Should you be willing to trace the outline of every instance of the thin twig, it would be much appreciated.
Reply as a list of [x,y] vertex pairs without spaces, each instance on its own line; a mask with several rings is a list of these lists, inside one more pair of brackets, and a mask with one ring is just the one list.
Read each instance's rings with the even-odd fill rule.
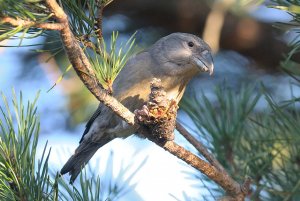
[[[228,178],[234,182],[235,182],[230,176],[223,166],[219,163],[217,159],[210,153],[204,145],[190,134],[177,120],[176,125],[176,127],[177,131],[201,153],[213,167],[217,168],[222,174],[223,177]],[[243,200],[245,196],[249,194],[250,190],[250,185],[252,181],[251,178],[247,177],[242,185],[240,185],[240,190],[241,192],[237,194],[233,197],[231,196],[227,196],[228,199],[222,199],[223,201],[228,200]],[[226,187],[224,188],[220,183],[219,185],[221,186],[228,192]],[[205,174],[202,170],[201,172]],[[213,180],[217,183],[214,179],[211,180]]]
[[216,168],[200,158],[189,151],[180,146],[173,141],[167,141],[163,146],[163,148],[175,156],[184,161],[188,164],[200,171],[208,177],[219,185],[224,189],[225,189],[228,194],[234,196],[238,195],[241,193],[241,189],[240,185],[229,176],[220,171]]
[[88,35],[84,35],[82,36],[76,37],[78,41],[80,41],[83,45],[83,46],[91,49],[95,51],[97,54],[102,55],[101,52],[101,50],[90,40]]
[[7,23],[12,25],[13,26],[21,26],[25,28],[28,28],[32,27],[44,29],[49,30],[60,30],[63,28],[63,24],[59,23],[54,23],[40,22],[36,22],[28,20],[18,19],[20,18],[5,17],[1,17],[0,20],[0,24],[2,24]]
[[207,161],[215,167],[222,172],[226,172],[226,170],[224,168],[216,159],[207,149],[204,145],[189,133],[177,120],[176,124],[176,128],[181,135],[197,149],[207,160]]
[[102,40],[103,36],[102,29],[102,25],[103,11],[105,6],[103,0],[98,0],[96,1],[97,5],[97,16],[95,26],[95,32],[100,42]]
[[245,195],[241,188],[241,185],[234,180],[227,174],[225,174],[212,165],[205,161],[199,158],[198,156],[187,150],[173,141],[165,141],[163,142],[159,139],[153,136],[149,135],[150,130],[144,127],[140,126],[138,132],[151,141],[178,158],[185,162],[199,171],[215,182],[223,188],[231,198],[243,197]]

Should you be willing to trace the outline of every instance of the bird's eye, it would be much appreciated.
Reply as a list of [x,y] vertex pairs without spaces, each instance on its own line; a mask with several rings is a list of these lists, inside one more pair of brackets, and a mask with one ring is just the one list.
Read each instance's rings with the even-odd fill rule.
[[188,45],[189,47],[193,47],[194,45],[194,43],[190,41],[189,43],[188,41]]

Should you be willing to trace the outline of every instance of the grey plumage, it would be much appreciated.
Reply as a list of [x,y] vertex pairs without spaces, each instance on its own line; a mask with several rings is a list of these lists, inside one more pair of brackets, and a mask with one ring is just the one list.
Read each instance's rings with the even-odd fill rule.
[[[205,42],[198,37],[191,34],[183,33],[173,33],[159,40],[148,49],[130,58],[116,79],[113,85],[113,95],[125,106],[132,112],[136,109],[140,109],[145,102],[147,102],[150,91],[150,82],[154,77],[161,79],[168,98],[173,99],[179,102],[184,92],[186,86],[191,78],[201,72],[206,71],[213,72],[213,66],[210,48]],[[70,182],[74,181],[82,169],[98,149],[110,141],[117,137],[125,138],[133,134],[135,130],[123,121],[109,109],[104,105],[100,103],[98,108],[87,124],[79,145],[75,152],[63,167],[60,174],[70,173],[71,177]]]

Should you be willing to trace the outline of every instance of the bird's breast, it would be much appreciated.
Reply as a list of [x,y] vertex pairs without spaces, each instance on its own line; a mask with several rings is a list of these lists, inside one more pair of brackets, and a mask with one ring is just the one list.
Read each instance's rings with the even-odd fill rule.
[[175,87],[177,88],[174,88],[170,90],[166,91],[167,95],[167,99],[171,100],[175,100],[177,103],[178,104],[183,95],[184,91],[185,90],[180,91],[179,87]]

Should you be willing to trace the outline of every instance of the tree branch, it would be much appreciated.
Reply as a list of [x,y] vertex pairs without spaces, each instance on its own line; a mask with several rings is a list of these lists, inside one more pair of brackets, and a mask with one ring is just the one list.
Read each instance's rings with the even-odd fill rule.
[[97,16],[95,26],[95,32],[100,42],[102,40],[103,36],[102,29],[102,25],[103,11],[105,6],[103,0],[96,0],[97,6]]
[[[206,149],[201,143],[197,143],[197,140],[192,137],[178,122],[176,123],[177,110],[178,108],[176,101],[168,99],[160,79],[154,78],[150,84],[151,93],[149,95],[149,100],[147,104],[140,109],[134,110],[136,121],[146,127],[148,130],[144,131],[143,135],[172,154],[203,173],[222,187],[231,195],[235,197],[241,193],[241,186],[231,178],[224,169]],[[177,129],[191,140],[200,150],[213,163],[218,165],[215,166],[208,163],[189,151],[178,145],[174,141],[174,135],[175,125]],[[221,171],[216,167],[220,167]]]
[[92,50],[94,50],[98,55],[102,55],[102,53],[100,49],[101,48],[99,48],[90,40],[88,35],[82,35],[84,36],[80,36],[78,37],[77,35],[77,40],[81,42],[83,45],[84,46],[91,49]]
[[[224,174],[216,168],[185,149],[172,141],[167,141],[162,143],[162,141],[156,138],[151,138],[150,131],[141,126],[137,125],[135,122],[135,115],[120,103],[113,97],[109,95],[105,89],[101,85],[96,77],[94,72],[87,58],[73,34],[69,26],[67,16],[55,0],[46,0],[46,4],[49,9],[54,15],[58,22],[64,25],[60,32],[62,41],[64,45],[67,55],[77,74],[83,82],[84,84],[98,100],[102,102],[130,125],[135,126],[138,130],[138,132],[150,137],[147,138],[163,148],[167,151],[179,158],[206,175],[222,187],[230,195],[235,198],[245,196],[239,184],[226,174]],[[241,200],[240,198],[235,200]]]
[[176,128],[181,135],[185,137],[185,139],[193,145],[199,152],[200,153],[208,160],[208,162],[218,169],[220,171],[225,173],[226,171],[224,168],[216,159],[207,149],[202,143],[195,138],[177,121],[176,124]]
[[172,141],[167,141],[163,146],[163,148],[175,156],[184,161],[196,169],[200,171],[212,180],[218,184],[230,195],[235,196],[241,193],[241,189],[240,185],[229,176],[220,171],[216,168],[198,157],[189,151],[188,151],[174,142]]
[[63,28],[63,24],[59,23],[54,23],[40,22],[36,22],[28,20],[25,20],[17,18],[16,19],[11,17],[1,17],[0,19],[0,23],[2,24],[7,23],[12,25],[13,26],[21,26],[27,28],[34,27],[49,30],[60,30]]
[[102,102],[111,109],[118,115],[126,122],[130,125],[135,126],[134,118],[134,114],[132,113],[125,107],[121,104],[105,90],[96,77],[94,72],[87,58],[71,30],[69,26],[67,16],[60,7],[55,0],[46,0],[47,6],[54,15],[59,22],[64,24],[64,28],[61,31],[61,38],[65,48],[65,50],[70,61],[77,74],[84,84],[98,100]]
[[[229,179],[228,180],[228,184],[234,184],[231,182],[235,182],[228,173],[225,169],[218,161],[207,149],[202,143],[195,138],[177,121],[176,124],[176,128],[179,133],[183,136],[184,136],[186,140],[192,144],[197,150],[201,154],[206,158],[208,162],[222,174],[222,177],[226,178],[225,180]],[[237,193],[235,197],[230,196],[226,198],[230,199],[228,200],[243,200],[250,190],[251,179],[250,178],[246,178],[244,182],[240,187],[237,192],[231,192],[233,193]],[[225,186],[222,186],[221,184],[218,184],[224,188],[222,189],[229,189]],[[204,171],[200,171],[206,175],[207,175]],[[223,198],[222,198],[222,200],[227,200]],[[216,181],[213,179],[212,179],[212,180]]]

